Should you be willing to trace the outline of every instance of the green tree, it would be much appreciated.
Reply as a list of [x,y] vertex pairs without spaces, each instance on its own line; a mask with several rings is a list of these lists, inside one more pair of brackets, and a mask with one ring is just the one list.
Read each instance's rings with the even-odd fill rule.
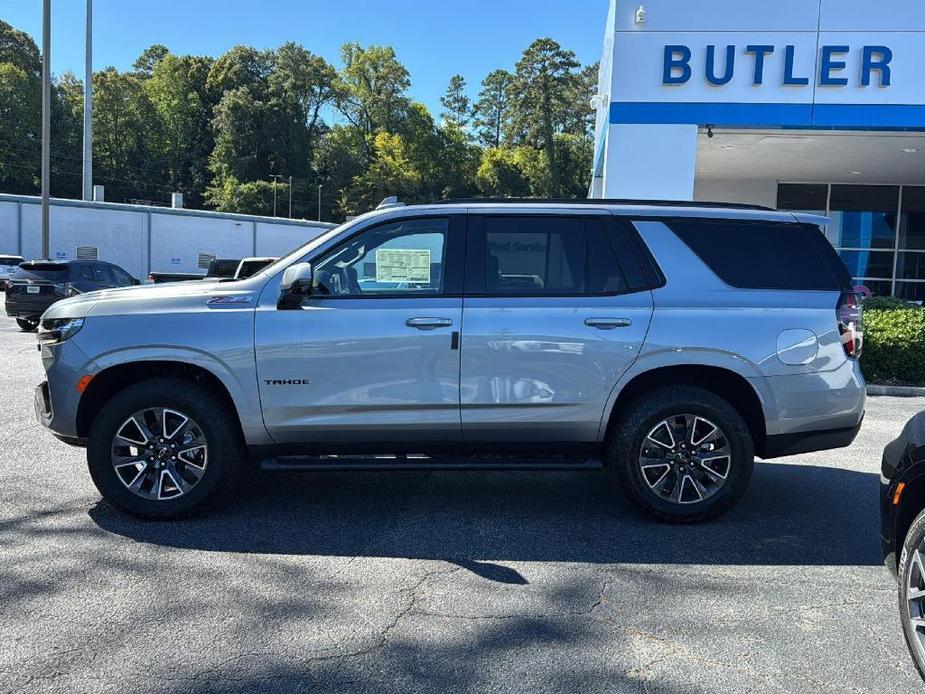
[[36,77],[28,73],[21,67],[9,62],[0,62],[0,190],[13,193],[35,193],[40,173],[40,134],[41,86]]
[[530,183],[525,174],[518,164],[517,159],[513,150],[502,148],[490,148],[485,150],[480,164],[476,174],[476,181],[479,191],[484,195],[490,197],[528,197],[531,192]]
[[0,20],[0,64],[6,63],[19,67],[28,75],[40,77],[41,73],[41,58],[39,50],[32,38],[26,33],[13,28],[10,24]]
[[56,197],[73,198],[80,198],[82,194],[83,94],[83,83],[72,72],[65,72],[53,86],[51,123],[52,135],[52,144],[50,161],[51,194]]
[[277,121],[276,133],[279,140],[277,147],[282,150],[283,157],[276,163],[278,170],[297,177],[305,177],[312,174],[311,163],[312,155],[324,126],[321,114],[324,109],[335,102],[338,92],[337,71],[325,60],[295,43],[286,43],[278,49],[274,67],[269,77],[269,108],[267,113]]
[[160,179],[173,190],[183,192],[191,204],[198,205],[206,185],[206,168],[213,141],[209,127],[212,108],[206,84],[212,61],[207,58],[167,54],[154,64],[153,71],[143,83],[144,92],[153,107],[157,120],[156,130],[157,140],[150,145],[160,170]]
[[206,88],[210,91],[213,101],[218,102],[224,94],[242,87],[248,89],[254,98],[261,101],[265,99],[269,79],[275,60],[275,53],[271,51],[259,51],[251,47],[239,45],[234,47],[214,61],[207,77]]
[[94,102],[93,124],[94,130],[94,180],[107,186],[107,200],[165,197],[171,188],[161,183],[156,151],[152,147],[157,141],[157,116],[155,108],[146,94],[142,79],[131,73],[121,73],[111,67],[94,74],[93,86]]
[[373,139],[374,158],[362,173],[354,179],[350,187],[342,193],[342,206],[347,214],[358,214],[372,209],[386,197],[396,195],[403,200],[413,200],[417,194],[421,181],[420,176],[410,157],[407,144],[401,135],[381,131]]
[[169,50],[166,46],[159,44],[155,44],[145,49],[135,61],[133,67],[137,75],[143,78],[149,77],[153,74],[158,63],[170,54]]
[[262,155],[262,121],[264,104],[256,100],[247,86],[240,86],[232,90],[225,92],[214,110],[214,117],[212,123],[215,145],[210,157],[210,168],[215,177],[221,179],[232,177],[240,181],[246,181],[263,178],[266,171]]
[[344,67],[340,74],[341,87],[337,103],[339,109],[351,124],[363,130],[366,134],[371,135],[382,131],[395,133],[410,104],[405,94],[411,83],[408,71],[397,59],[394,49],[390,47],[372,46],[364,48],[354,42],[343,46],[341,56]]
[[486,147],[497,148],[501,147],[503,134],[507,128],[510,117],[510,90],[513,79],[513,75],[507,71],[499,69],[492,72],[482,81],[482,87],[474,107],[474,125],[476,130],[478,141]]
[[441,115],[445,123],[461,129],[468,125],[471,114],[471,103],[465,92],[466,88],[466,81],[462,75],[456,74],[451,79],[444,95],[440,101],[445,110]]
[[535,41],[526,49],[517,64],[510,92],[512,118],[509,128],[513,141],[525,143],[544,150],[549,168],[549,194],[557,196],[562,194],[561,172],[556,155],[554,137],[556,133],[563,132],[572,121],[575,105],[573,101],[579,90],[580,78],[578,70],[580,66],[572,51],[565,50],[554,39],[544,38]]

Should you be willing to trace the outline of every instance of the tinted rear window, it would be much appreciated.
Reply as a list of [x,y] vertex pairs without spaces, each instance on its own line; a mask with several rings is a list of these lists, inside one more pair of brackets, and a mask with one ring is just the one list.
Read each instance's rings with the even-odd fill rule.
[[13,257],[0,257],[0,266],[17,266],[23,262],[23,258]]
[[835,253],[826,243],[819,230],[808,225],[750,221],[695,219],[669,220],[668,225],[725,283],[738,288],[804,290],[842,290],[846,271],[840,261],[833,263],[830,255]]
[[19,266],[13,276],[13,279],[34,280],[42,280],[56,282],[62,282],[68,280],[68,270],[67,265],[56,263],[27,263]]

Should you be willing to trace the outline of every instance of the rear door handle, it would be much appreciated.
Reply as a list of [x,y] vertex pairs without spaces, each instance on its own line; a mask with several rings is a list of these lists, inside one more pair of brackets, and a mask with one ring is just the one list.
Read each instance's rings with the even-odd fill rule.
[[631,319],[625,318],[603,317],[597,318],[589,318],[584,321],[585,325],[603,330],[609,330],[622,327],[628,327],[632,325]]
[[409,327],[421,330],[432,330],[444,327],[451,327],[453,324],[453,320],[449,318],[435,317],[417,317],[407,319],[405,324]]

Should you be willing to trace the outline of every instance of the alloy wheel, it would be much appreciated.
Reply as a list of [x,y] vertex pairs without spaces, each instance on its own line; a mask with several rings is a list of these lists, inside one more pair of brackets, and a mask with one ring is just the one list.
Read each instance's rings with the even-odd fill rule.
[[917,651],[920,662],[925,662],[925,560],[922,555],[923,545],[921,545],[912,552],[906,567],[906,593],[905,598],[907,602],[909,624],[911,628],[907,630],[911,637],[910,642]]
[[201,427],[189,416],[177,410],[164,407],[151,407],[136,412],[123,422],[114,435],[111,447],[111,461],[117,477],[129,491],[147,500],[160,501],[174,499],[190,492],[202,480],[208,461],[208,445]]
[[716,494],[725,484],[730,472],[732,460],[729,439],[720,427],[706,418],[692,414],[679,414],[662,419],[648,432],[641,446],[638,462],[643,480],[653,493],[665,501],[676,504],[692,504],[704,501]]

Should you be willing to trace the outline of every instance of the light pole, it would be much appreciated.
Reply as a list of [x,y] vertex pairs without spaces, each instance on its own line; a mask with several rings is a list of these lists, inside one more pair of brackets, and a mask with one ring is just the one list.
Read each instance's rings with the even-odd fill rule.
[[322,184],[318,184],[318,221],[321,222],[322,208]]
[[51,0],[43,0],[43,37],[42,70],[42,122],[41,155],[41,249],[43,258],[49,258],[50,253],[49,232],[50,165],[51,95],[50,72],[51,30],[50,24]]
[[92,85],[93,74],[92,69],[92,0],[86,0],[86,33],[85,46],[86,50],[85,61],[83,142],[83,172],[82,179],[83,187],[82,196],[84,201],[92,200],[92,113],[93,104]]
[[292,184],[293,178],[291,175],[289,178],[289,216],[290,220],[292,217]]
[[273,191],[273,216],[276,217],[277,215],[277,187],[278,179],[282,179],[282,175],[271,174]]

